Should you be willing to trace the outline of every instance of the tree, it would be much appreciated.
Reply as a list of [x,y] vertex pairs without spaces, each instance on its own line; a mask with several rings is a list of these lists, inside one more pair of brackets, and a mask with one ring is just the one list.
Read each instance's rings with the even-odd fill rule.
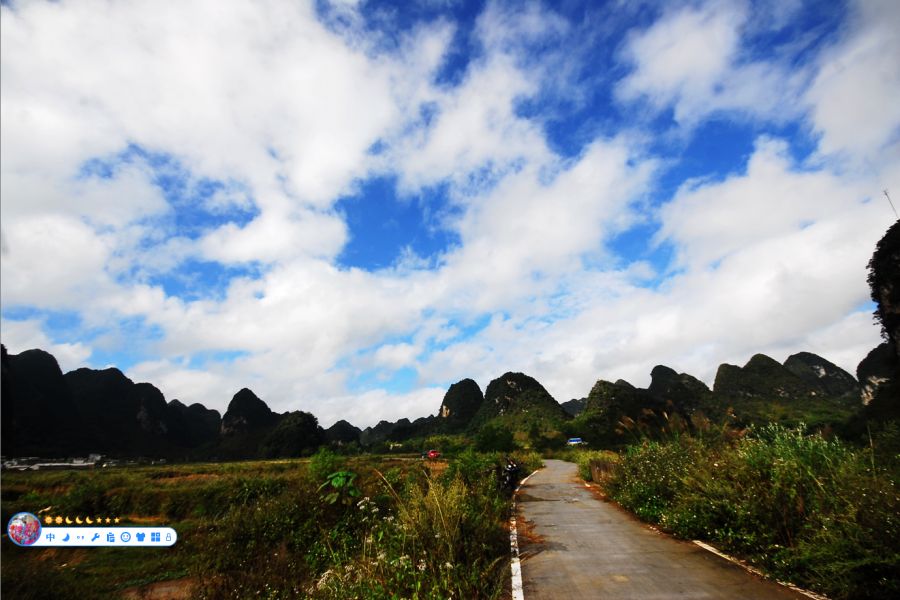
[[528,437],[532,450],[539,450],[545,447],[548,439],[542,435],[539,425],[535,422],[532,422],[528,432]]
[[510,452],[516,449],[516,445],[512,431],[507,427],[488,424],[484,426],[475,438],[475,449],[481,452]]
[[871,297],[877,304],[874,317],[882,326],[882,335],[888,343],[890,354],[889,363],[893,373],[893,381],[879,387],[875,396],[866,407],[868,417],[883,420],[900,418],[900,342],[900,221],[896,221],[877,244],[876,249],[868,265],[869,270],[868,281],[871,291]]
[[325,443],[325,434],[314,415],[303,411],[295,411],[286,415],[274,430],[265,437],[260,445],[260,452],[263,458],[297,458]]
[[876,244],[876,249],[868,265],[869,272],[867,280],[871,290],[871,298],[878,305],[875,311],[875,320],[881,324],[883,338],[890,343],[895,362],[898,357],[898,342],[900,342],[900,221],[896,221],[887,231],[880,241]]

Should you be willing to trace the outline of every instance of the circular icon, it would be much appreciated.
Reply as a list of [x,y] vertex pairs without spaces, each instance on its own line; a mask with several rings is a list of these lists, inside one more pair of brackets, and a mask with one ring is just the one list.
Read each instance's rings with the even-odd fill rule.
[[120,537],[122,542],[126,542],[130,541],[131,537],[131,534],[127,532],[123,532]]
[[26,546],[34,544],[40,536],[42,527],[39,520],[32,513],[17,513],[9,522],[7,530],[9,538],[18,545],[22,546]]

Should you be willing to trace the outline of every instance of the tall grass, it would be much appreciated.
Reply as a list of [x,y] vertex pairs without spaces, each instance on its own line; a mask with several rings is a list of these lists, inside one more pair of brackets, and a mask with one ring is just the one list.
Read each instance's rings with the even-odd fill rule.
[[[206,598],[496,598],[501,597],[508,567],[508,495],[500,494],[492,467],[500,464],[500,456],[465,453],[450,462],[354,460],[323,452],[306,462],[189,466],[121,471],[3,474],[3,515],[53,506],[49,514],[119,516],[125,525],[151,521],[176,527],[180,542],[170,549],[134,549],[102,548],[87,550],[18,548],[3,540],[3,588],[25,598],[65,597],[108,598],[127,587],[187,574],[195,581],[191,597]],[[519,456],[528,471],[540,465],[540,456]]]
[[616,463],[619,459],[619,455],[614,452],[606,450],[592,450],[584,448],[574,447],[556,451],[549,451],[545,454],[548,458],[552,458],[574,463],[578,465],[579,471],[579,476],[586,481],[592,481],[593,477],[591,472],[590,465],[590,461],[598,461],[610,463]]
[[900,498],[897,483],[896,428],[881,432],[879,442],[864,451],[822,434],[810,435],[801,429],[792,430],[776,424],[744,432],[698,428],[698,436],[679,435],[666,441],[648,440],[629,447],[622,455],[613,478],[605,485],[613,500],[642,518],[680,537],[712,541],[785,580],[819,591],[834,598],[896,598],[900,592]]

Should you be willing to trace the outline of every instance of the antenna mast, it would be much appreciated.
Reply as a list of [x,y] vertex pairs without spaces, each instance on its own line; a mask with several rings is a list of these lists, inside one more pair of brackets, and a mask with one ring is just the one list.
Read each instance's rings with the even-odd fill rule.
[[884,194],[888,199],[890,204],[895,214],[898,218],[898,220],[900,220],[900,216],[898,216],[897,212],[891,200],[887,189],[882,190]]

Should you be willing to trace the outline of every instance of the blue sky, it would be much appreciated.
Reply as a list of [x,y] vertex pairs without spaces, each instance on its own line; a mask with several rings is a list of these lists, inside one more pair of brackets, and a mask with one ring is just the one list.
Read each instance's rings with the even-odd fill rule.
[[647,385],[651,368],[662,363],[712,384],[719,363],[743,364],[758,351],[782,361],[796,351],[814,351],[851,372],[878,340],[864,269],[878,239],[896,218],[881,191],[896,188],[900,162],[900,5],[890,0],[808,1],[475,2],[426,0],[408,2],[203,0],[111,2],[2,2],[1,242],[2,341],[13,353],[36,347],[53,352],[63,368],[119,366],[131,379],[155,383],[168,398],[224,410],[237,390],[248,386],[276,410],[311,410],[326,426],[343,417],[360,426],[435,413],[449,384],[470,376],[482,386],[508,370],[534,375],[559,401],[584,397],[598,378]]

